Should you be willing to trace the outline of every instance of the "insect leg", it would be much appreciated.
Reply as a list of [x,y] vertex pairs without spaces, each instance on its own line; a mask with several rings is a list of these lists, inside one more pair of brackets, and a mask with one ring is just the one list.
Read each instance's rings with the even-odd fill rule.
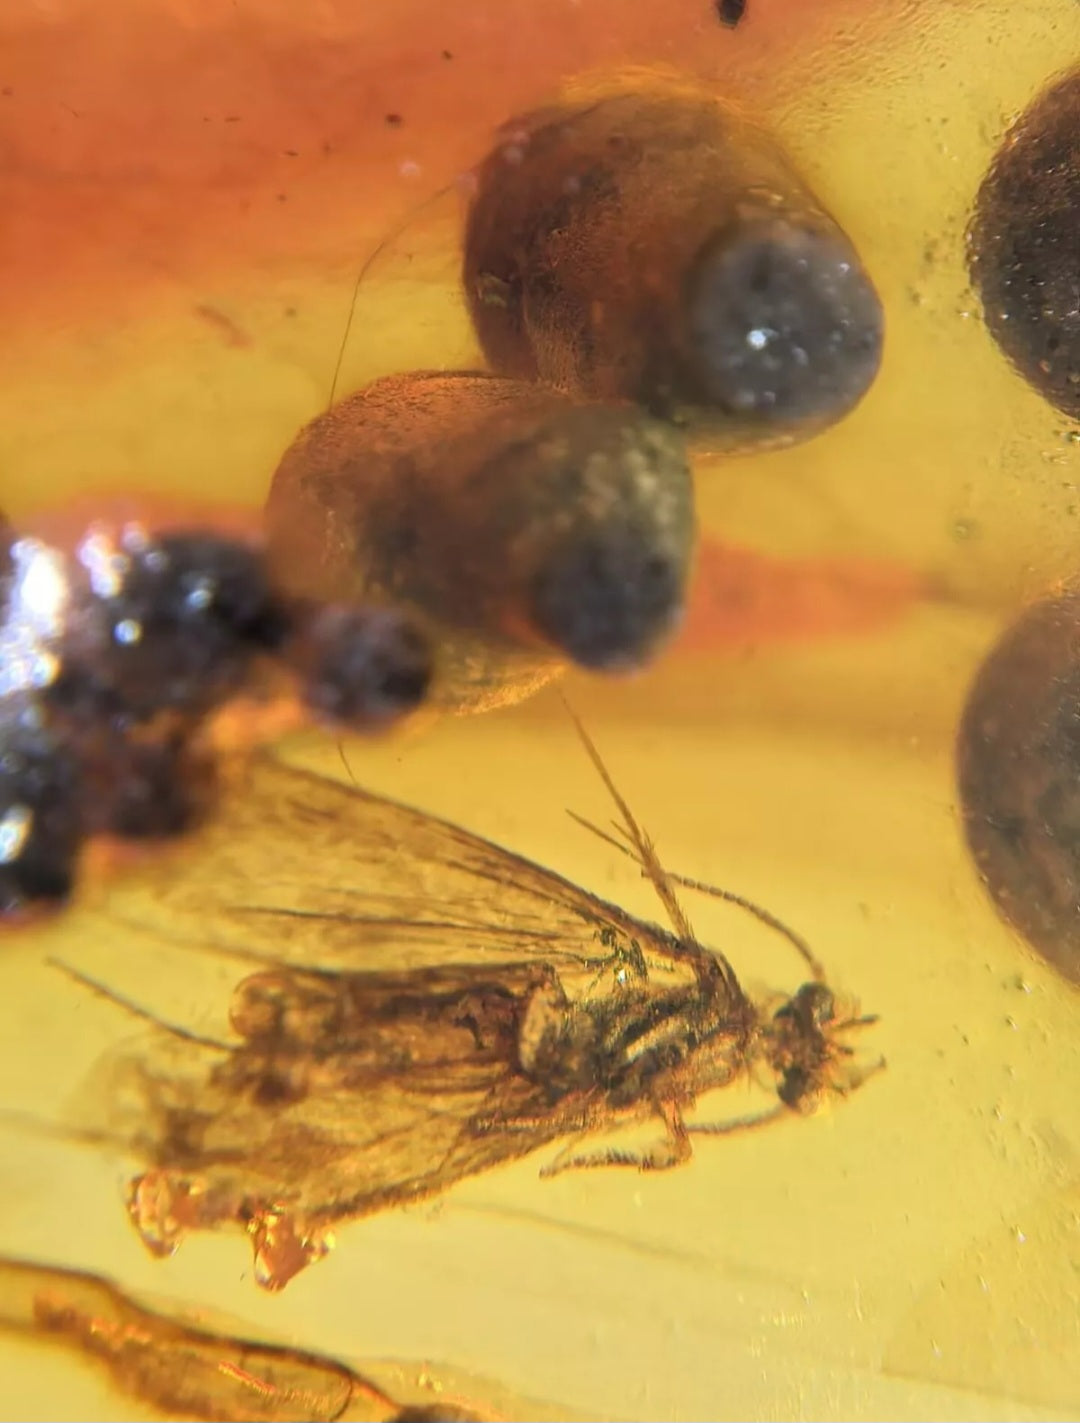
[[245,1224],[252,1248],[254,1273],[257,1284],[269,1292],[280,1291],[301,1271],[326,1256],[333,1248],[335,1241],[331,1231],[301,1215],[288,1212],[277,1206],[268,1205],[254,1209]]
[[685,1163],[692,1154],[692,1145],[680,1110],[673,1102],[657,1103],[657,1110],[668,1131],[664,1139],[646,1152],[640,1153],[612,1149],[596,1153],[576,1155],[571,1154],[571,1145],[565,1148],[539,1173],[544,1179],[569,1170],[589,1169],[612,1166],[629,1166],[641,1170],[666,1170]]
[[698,1135],[726,1135],[758,1128],[792,1114],[790,1109],[782,1104],[759,1113],[716,1123],[694,1124],[686,1128],[688,1133]]
[[887,1064],[885,1057],[881,1056],[874,1062],[858,1066],[851,1066],[840,1079],[834,1079],[831,1084],[834,1090],[842,1096],[846,1096],[862,1087],[866,1081],[885,1069]]
[[233,1053],[233,1046],[218,1039],[199,1034],[169,1021],[159,1018],[147,1009],[64,961],[54,957],[47,960],[50,966],[58,970],[99,998],[112,1003],[127,1013],[183,1041],[227,1054]]
[[[500,1117],[495,1115],[487,1116],[478,1115],[469,1122],[469,1129],[473,1134],[481,1135],[497,1132],[533,1132],[550,1127],[551,1119],[546,1116],[534,1116]],[[587,1123],[583,1120],[579,1122],[571,1122],[568,1126],[567,1130],[584,1130]]]

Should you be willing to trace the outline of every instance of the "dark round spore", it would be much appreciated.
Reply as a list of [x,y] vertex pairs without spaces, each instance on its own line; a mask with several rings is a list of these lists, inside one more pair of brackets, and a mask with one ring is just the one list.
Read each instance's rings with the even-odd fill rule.
[[1032,606],[1009,628],[984,662],[971,688],[959,728],[956,753],[959,794],[966,839],[980,874],[999,912],[1051,963],[1068,978],[1080,984],[1080,591],[1071,591]]
[[621,85],[568,98],[507,122],[494,149],[479,167],[466,221],[462,276],[473,324],[489,365],[506,376],[545,380],[585,398],[633,402],[706,437],[713,448],[746,450],[808,438],[843,417],[869,390],[881,361],[884,321],[882,306],[852,242],[803,182],[771,134],[710,87],[658,78],[635,89]]
[[537,475],[522,486],[533,489],[535,529],[544,531],[544,552],[536,558],[530,602],[531,619],[539,632],[578,665],[595,670],[619,671],[643,666],[678,625],[683,612],[694,537],[693,489],[685,449],[677,433],[647,417],[618,407],[581,407],[567,413],[527,451],[515,451],[515,461],[522,470],[533,464]]
[[719,234],[704,250],[689,279],[686,303],[689,329],[698,356],[695,364],[710,401],[733,412],[796,421],[850,408],[870,385],[880,364],[884,332],[883,313],[875,290],[841,233],[776,217],[742,222]]
[[683,609],[684,568],[673,559],[654,552],[651,530],[623,524],[614,518],[608,526],[558,548],[536,581],[534,611],[538,627],[578,665],[595,670],[617,670],[641,665],[677,624]]
[[1007,133],[979,190],[968,235],[970,270],[982,302],[987,327],[1010,362],[1045,399],[1071,419],[1080,419],[1080,72],[1077,68],[1045,90]]
[[10,699],[0,713],[0,914],[7,914],[35,904],[61,904],[69,898],[73,887],[77,857],[84,835],[82,782],[78,763],[67,748],[43,724],[37,707]]
[[391,720],[414,709],[425,698],[432,676],[432,652],[428,640],[412,618],[393,610],[334,605],[315,610],[301,625],[292,657],[301,675],[305,702],[318,715],[341,723],[364,726]]
[[139,719],[168,709],[202,714],[242,688],[255,654],[277,650],[288,631],[283,611],[268,583],[261,555],[238,541],[203,533],[173,533],[154,538],[128,535],[122,542],[121,572],[116,590],[95,588],[53,697],[68,709],[121,708]]
[[717,17],[722,25],[727,28],[735,28],[742,20],[746,10],[747,0],[715,0],[715,6]]

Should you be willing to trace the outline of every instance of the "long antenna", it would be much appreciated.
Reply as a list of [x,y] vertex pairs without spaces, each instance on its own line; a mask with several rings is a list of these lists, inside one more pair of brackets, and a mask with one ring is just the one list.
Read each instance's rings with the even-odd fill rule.
[[75,1127],[47,1121],[32,1114],[18,1109],[0,1108],[0,1128],[24,1130],[42,1138],[81,1145],[112,1148],[131,1155],[133,1147],[132,1141],[112,1132],[101,1129]]
[[[824,981],[824,968],[805,939],[776,916],[759,904],[735,892],[665,870],[666,879],[680,887],[707,894],[744,910],[764,925],[782,936],[796,951],[809,966],[815,978]],[[640,861],[633,847],[603,830],[574,811],[567,811],[568,815],[577,823],[612,847],[640,865]],[[648,876],[647,867],[641,866],[643,875]]]
[[805,939],[776,916],[759,904],[735,892],[678,874],[669,873],[669,878],[678,886],[714,897],[740,908],[749,913],[763,924],[783,936],[808,965],[815,979],[825,982],[825,968]]
[[687,943],[696,943],[690,922],[675,893],[650,839],[638,824],[628,806],[615,785],[597,749],[574,711],[563,696],[563,702],[589,757],[620,812],[627,836],[632,845],[631,857],[636,858],[653,885],[666,911],[678,938]]
[[383,236],[362,264],[354,283],[350,303],[333,373],[328,401],[328,409],[334,403],[345,354],[353,325],[361,285],[377,260],[390,245],[398,239],[424,210],[453,190],[456,184],[450,183],[417,205],[409,209],[396,226]]
[[82,972],[66,962],[56,958],[49,958],[47,962],[96,996],[115,1005],[127,1013],[158,1028],[183,1041],[225,1053],[234,1052],[234,1046],[216,1039],[199,1034],[169,1021],[158,1017],[147,1008],[120,994],[112,988]]

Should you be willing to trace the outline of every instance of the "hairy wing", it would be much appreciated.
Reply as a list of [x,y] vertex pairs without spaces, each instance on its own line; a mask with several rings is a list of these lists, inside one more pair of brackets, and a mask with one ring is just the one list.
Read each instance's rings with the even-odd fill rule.
[[158,1029],[103,1064],[77,1112],[80,1129],[113,1140],[143,1165],[196,1180],[211,1213],[203,1223],[207,1228],[237,1224],[242,1210],[271,1204],[303,1217],[329,1221],[349,1219],[436,1194],[458,1180],[533,1150],[565,1132],[566,1109],[550,1105],[543,1090],[517,1069],[515,1042],[501,1004],[471,1000],[439,1015],[417,1007],[395,1017],[379,1015],[370,1036],[349,1034],[314,1046],[287,1041],[270,1050],[243,1042],[226,1051],[184,1042]]
[[553,963],[598,959],[636,943],[647,957],[671,967],[669,936],[547,870],[457,826],[366,791],[263,757],[253,762],[247,782],[226,797],[212,820],[182,853],[146,867],[111,886],[103,905],[85,912],[108,921],[85,932],[156,936],[165,941],[309,967],[379,971],[451,963],[494,964],[536,958]]

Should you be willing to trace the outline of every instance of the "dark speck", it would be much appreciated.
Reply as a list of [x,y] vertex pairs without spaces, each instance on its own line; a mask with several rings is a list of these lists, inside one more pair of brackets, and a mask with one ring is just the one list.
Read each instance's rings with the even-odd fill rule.
[[441,53],[444,60],[448,61],[452,61],[454,58],[453,52],[448,49],[443,49]]
[[390,112],[385,115],[385,122],[389,127],[397,128],[401,126],[403,122],[403,118],[401,114],[396,112]]
[[744,17],[747,0],[715,0],[715,6],[718,19],[723,26],[734,29]]

